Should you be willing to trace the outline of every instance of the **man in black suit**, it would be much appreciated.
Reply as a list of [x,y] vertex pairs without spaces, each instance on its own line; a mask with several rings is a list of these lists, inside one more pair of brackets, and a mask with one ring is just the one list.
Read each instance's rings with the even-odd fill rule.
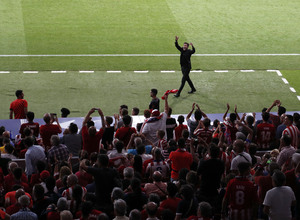
[[[178,43],[178,41],[179,37],[177,35],[175,38],[175,45],[177,49],[181,52],[180,59],[181,70],[183,75],[182,78],[181,85],[178,91],[174,96],[177,97],[179,97],[182,90],[184,86],[186,81],[187,81],[190,87],[191,87],[191,91],[187,92],[190,94],[191,94],[197,91],[196,90],[189,76],[189,75],[191,68],[191,59],[190,61],[191,55],[195,53],[195,49],[192,43],[188,44],[190,43],[185,42],[183,46],[184,47],[180,47]],[[192,50],[188,49],[189,45],[191,45],[192,46]]]

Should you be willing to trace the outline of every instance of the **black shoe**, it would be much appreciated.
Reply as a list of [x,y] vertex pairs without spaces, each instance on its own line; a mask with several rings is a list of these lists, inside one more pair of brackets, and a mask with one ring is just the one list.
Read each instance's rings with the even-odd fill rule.
[[173,96],[176,97],[180,97],[180,94],[177,93]]
[[188,92],[188,94],[192,94],[196,92],[196,90],[192,90]]

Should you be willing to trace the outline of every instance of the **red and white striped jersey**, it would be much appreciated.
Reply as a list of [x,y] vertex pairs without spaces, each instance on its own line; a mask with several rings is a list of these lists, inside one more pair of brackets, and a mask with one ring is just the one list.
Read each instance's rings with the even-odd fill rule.
[[163,150],[167,149],[168,145],[168,144],[167,140],[163,138],[164,139],[160,139],[158,143],[158,146],[157,147],[161,149],[162,150]]
[[298,128],[294,125],[292,125],[288,126],[283,132],[282,135],[287,135],[291,137],[292,141],[291,146],[296,147],[294,148],[298,148],[298,139],[300,135],[300,132]]

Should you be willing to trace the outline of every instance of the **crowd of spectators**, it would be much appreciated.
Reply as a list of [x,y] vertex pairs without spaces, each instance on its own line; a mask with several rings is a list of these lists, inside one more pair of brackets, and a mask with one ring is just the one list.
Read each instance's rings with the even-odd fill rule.
[[[132,127],[133,120],[126,105],[121,105],[118,113],[113,117],[105,116],[100,108],[91,108],[80,126],[71,123],[61,136],[62,130],[57,115],[46,113],[43,117],[45,124],[41,125],[34,122],[34,113],[27,110],[27,103],[21,90],[16,91],[17,100],[10,107],[10,118],[26,118],[28,122],[21,125],[19,137],[13,139],[4,127],[0,127],[0,190],[0,219],[18,219],[105,220],[109,219],[122,220],[135,220],[226,219],[300,219],[300,127],[299,114],[288,115],[278,99],[270,107],[262,109],[262,120],[256,120],[256,114],[238,114],[236,105],[233,112],[228,115],[230,108],[229,103],[222,122],[216,120],[212,122],[202,110],[199,105],[194,103],[186,118],[182,115],[172,119],[172,110],[168,103],[168,95],[163,96],[164,110],[160,113],[160,103],[156,89],[151,89],[152,99],[148,109],[144,111],[145,121]],[[96,112],[100,115],[102,124],[101,128],[96,128],[91,116]],[[132,108],[131,115],[139,115],[139,108]],[[19,166],[16,159],[25,159],[25,166]],[[270,113],[273,108],[277,108],[277,114]],[[79,158],[74,163],[74,157]]]

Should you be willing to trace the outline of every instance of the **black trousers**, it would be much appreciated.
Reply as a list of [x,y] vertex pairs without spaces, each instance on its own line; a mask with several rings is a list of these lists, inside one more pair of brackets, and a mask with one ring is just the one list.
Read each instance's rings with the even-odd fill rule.
[[183,75],[182,78],[181,85],[179,89],[178,94],[180,94],[182,90],[183,89],[186,82],[186,80],[191,88],[191,90],[196,90],[189,76],[190,70],[192,69],[185,67],[182,66],[181,69]]

